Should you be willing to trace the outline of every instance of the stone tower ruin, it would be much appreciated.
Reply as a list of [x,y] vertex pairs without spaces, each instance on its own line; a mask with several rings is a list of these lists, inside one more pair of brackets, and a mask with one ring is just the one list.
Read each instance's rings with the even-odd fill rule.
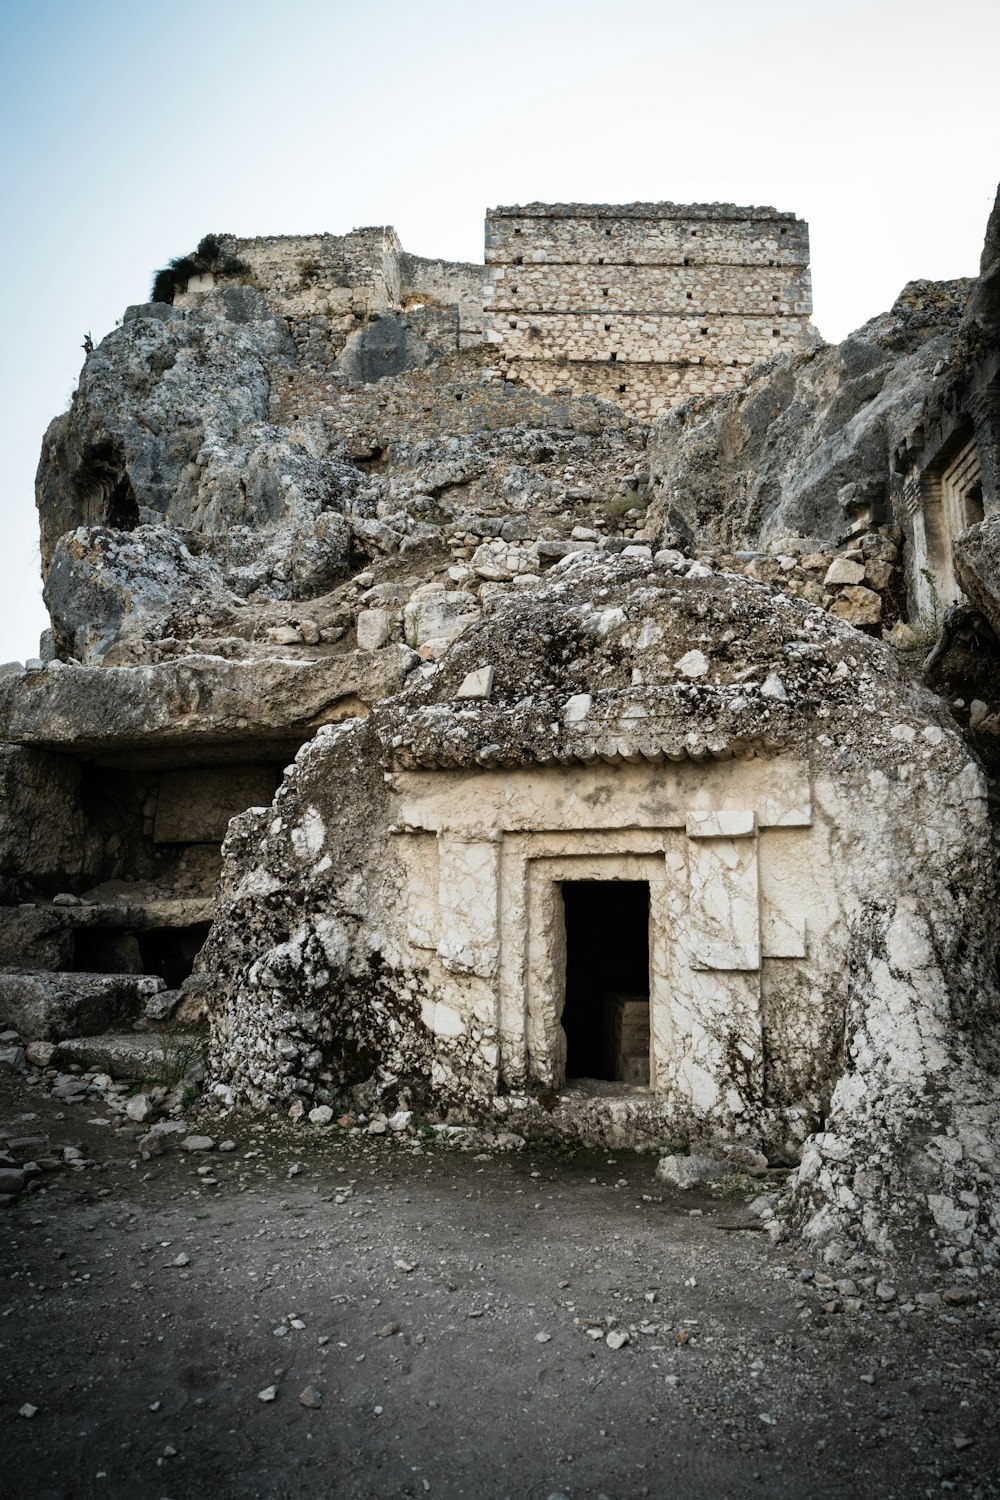
[[722,394],[744,385],[747,368],[758,360],[809,347],[811,303],[808,226],[792,215],[765,208],[720,204],[532,205],[495,208],[487,214],[484,337],[498,348],[507,368],[543,394],[563,389],[604,398],[645,419],[693,395]]

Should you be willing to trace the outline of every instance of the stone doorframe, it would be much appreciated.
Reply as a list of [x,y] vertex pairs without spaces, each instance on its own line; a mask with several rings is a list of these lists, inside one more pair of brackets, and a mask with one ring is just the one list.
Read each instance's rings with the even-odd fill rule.
[[405,873],[403,920],[416,962],[429,963],[435,995],[427,1023],[442,1036],[457,1037],[467,1027],[488,1035],[494,1088],[516,1092],[538,1085],[558,1087],[564,1082],[566,1044],[561,1022],[565,993],[565,927],[557,886],[565,879],[637,879],[650,883],[651,1081],[656,1095],[703,1119],[730,1120],[755,1112],[763,1098],[764,1052],[761,1010],[761,961],[806,956],[806,929],[791,870],[785,880],[780,862],[758,857],[769,829],[803,829],[812,822],[809,767],[797,757],[693,765],[599,766],[506,773],[406,772],[392,777],[399,801],[398,835]]
[[530,1074],[558,1088],[565,1084],[566,1036],[562,1023],[566,986],[566,929],[561,887],[563,881],[642,881],[649,885],[649,911],[650,1088],[656,1089],[656,1056],[669,1049],[672,1031],[668,1000],[671,985],[670,892],[664,853],[598,853],[581,851],[573,855],[535,855],[526,864],[528,913],[522,1034]]

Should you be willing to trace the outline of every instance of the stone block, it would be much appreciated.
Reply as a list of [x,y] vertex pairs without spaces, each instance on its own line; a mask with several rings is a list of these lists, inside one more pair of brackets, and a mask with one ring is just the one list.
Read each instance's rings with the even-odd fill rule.
[[831,563],[824,578],[824,584],[828,587],[841,586],[845,585],[850,586],[861,584],[865,577],[865,568],[863,564],[849,560],[843,557],[835,557]]
[[420,593],[407,604],[404,611],[404,634],[407,644],[414,648],[429,642],[451,642],[480,617],[479,605],[473,595],[463,591],[436,590]]
[[690,1190],[708,1182],[732,1175],[738,1170],[735,1163],[702,1156],[667,1155],[661,1158],[656,1167],[656,1176],[659,1181],[681,1189]]
[[398,613],[384,608],[377,608],[361,611],[357,618],[357,640],[359,649],[371,652],[379,650],[393,639],[398,625]]
[[138,1016],[149,999],[165,987],[162,978],[147,975],[25,972],[0,972],[0,1015],[14,1025],[23,1037],[33,1040],[61,1041],[69,1037],[94,1034],[110,1026],[130,1022]]
[[875,625],[880,622],[882,614],[882,600],[880,595],[867,588],[860,587],[845,587],[830,607],[831,614],[854,626]]
[[734,810],[718,810],[696,811],[688,813],[686,827],[688,838],[728,838],[750,836],[755,833],[756,819],[753,809],[736,809]]
[[55,1058],[56,1065],[63,1068],[74,1062],[88,1068],[99,1068],[115,1079],[142,1081],[149,1079],[172,1080],[200,1058],[202,1045],[200,1037],[192,1033],[177,1033],[153,1035],[125,1033],[76,1038],[61,1042]]
[[485,700],[490,698],[494,679],[494,668],[490,666],[484,666],[467,674],[455,695],[457,699]]

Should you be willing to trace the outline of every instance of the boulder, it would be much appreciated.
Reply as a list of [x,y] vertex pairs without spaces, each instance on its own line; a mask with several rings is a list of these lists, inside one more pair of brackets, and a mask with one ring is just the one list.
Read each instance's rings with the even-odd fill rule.
[[164,989],[164,982],[160,977],[137,974],[110,974],[23,972],[0,971],[0,1014],[7,1016],[24,1036],[32,1039],[60,1042],[72,1037],[89,1037],[109,1027],[130,1022],[139,1016],[148,1000]]
[[464,591],[434,590],[421,590],[416,593],[404,609],[404,633],[407,644],[414,648],[430,641],[451,642],[480,617],[480,608],[474,596]]
[[656,1168],[657,1179],[671,1186],[687,1190],[694,1189],[705,1183],[717,1180],[737,1172],[739,1168],[735,1163],[697,1155],[688,1156],[671,1154],[660,1158]]
[[994,516],[964,531],[953,543],[953,556],[956,577],[965,594],[987,619],[996,633],[1000,636],[1000,516]]

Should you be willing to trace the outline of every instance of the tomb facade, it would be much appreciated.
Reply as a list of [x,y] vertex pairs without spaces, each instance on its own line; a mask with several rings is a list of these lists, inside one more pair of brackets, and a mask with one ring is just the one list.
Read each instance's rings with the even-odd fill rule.
[[[676,1139],[714,1148],[741,1142],[789,1163],[810,1152],[800,1207],[811,1232],[891,1242],[879,1205],[938,1157],[924,1130],[956,1129],[964,1139],[963,1173],[986,1169],[962,1098],[991,1095],[980,1061],[952,1036],[952,1024],[992,1005],[989,828],[984,774],[930,696],[906,683],[876,645],[828,615],[735,578],[678,575],[671,564],[623,558],[613,565],[580,556],[469,627],[438,665],[359,721],[325,729],[300,752],[272,806],[230,824],[215,924],[200,961],[214,974],[211,1056],[216,1075],[260,1105],[335,1098],[365,1112],[426,1108],[438,1117],[615,1146]],[[900,1120],[891,1147],[875,1143],[886,1119]],[[967,1245],[992,1231],[969,1220]]]

